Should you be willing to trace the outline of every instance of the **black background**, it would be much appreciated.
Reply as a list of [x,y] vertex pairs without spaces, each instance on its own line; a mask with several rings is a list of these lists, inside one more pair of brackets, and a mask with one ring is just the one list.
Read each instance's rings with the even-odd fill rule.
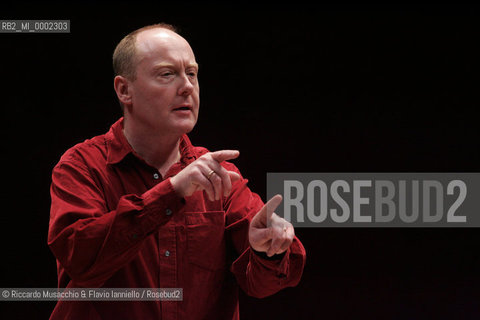
[[[257,3],[229,5],[216,3],[200,4],[184,2],[180,4],[115,2],[91,4],[44,4],[24,3],[13,6],[4,5],[0,12],[0,19],[71,19],[71,34],[0,34],[0,95],[2,164],[0,287],[56,287],[56,262],[46,243],[50,206],[49,189],[51,170],[66,149],[85,139],[105,132],[120,115],[112,83],[111,55],[117,42],[130,31],[148,24],[166,22],[176,25],[193,48],[200,66],[201,108],[199,122],[190,136],[193,143],[213,150],[237,148],[242,153],[235,163],[250,181],[250,187],[265,199],[266,172],[477,172],[480,158],[478,145],[479,69],[479,8],[469,5],[313,5],[299,2],[270,5]],[[247,319],[478,319],[480,315],[480,235],[478,229],[407,229],[297,228],[296,233],[307,249],[307,264],[300,284],[265,299],[241,298],[241,317]],[[47,319],[55,302],[11,302],[0,304],[0,318]]]

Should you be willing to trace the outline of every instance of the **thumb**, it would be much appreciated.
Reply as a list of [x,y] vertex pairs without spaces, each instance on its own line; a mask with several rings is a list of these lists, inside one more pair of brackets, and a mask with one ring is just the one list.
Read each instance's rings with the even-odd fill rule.
[[278,207],[282,200],[282,196],[278,194],[277,194],[268,201],[254,217],[251,222],[252,226],[258,228],[263,228],[268,227],[270,223],[269,222],[272,215],[275,209]]
[[228,171],[229,176],[231,180],[231,182],[234,182],[241,179],[241,176],[237,173],[233,171]]

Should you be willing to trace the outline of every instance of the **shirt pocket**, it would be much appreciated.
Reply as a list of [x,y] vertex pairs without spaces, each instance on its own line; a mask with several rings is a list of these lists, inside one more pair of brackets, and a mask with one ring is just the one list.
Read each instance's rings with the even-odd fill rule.
[[224,269],[226,264],[224,231],[225,232],[225,211],[208,211],[206,212],[189,212],[185,213],[186,224],[187,246],[188,262],[204,269],[214,271]]

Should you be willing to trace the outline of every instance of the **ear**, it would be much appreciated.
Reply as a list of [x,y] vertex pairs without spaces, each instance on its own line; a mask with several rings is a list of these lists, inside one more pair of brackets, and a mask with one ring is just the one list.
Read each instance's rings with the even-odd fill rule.
[[118,98],[120,102],[126,106],[130,106],[132,102],[132,98],[131,93],[129,89],[129,82],[126,77],[120,76],[116,76],[114,79],[114,88]]

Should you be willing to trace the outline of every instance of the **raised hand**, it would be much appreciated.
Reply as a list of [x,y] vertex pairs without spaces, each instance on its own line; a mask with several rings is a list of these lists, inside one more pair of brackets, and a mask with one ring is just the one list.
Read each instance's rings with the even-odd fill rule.
[[275,254],[280,254],[286,251],[294,240],[294,229],[291,223],[275,214],[274,211],[282,201],[282,195],[276,195],[270,199],[254,217],[250,223],[249,232],[249,241],[252,248],[257,251],[266,253],[269,257]]

